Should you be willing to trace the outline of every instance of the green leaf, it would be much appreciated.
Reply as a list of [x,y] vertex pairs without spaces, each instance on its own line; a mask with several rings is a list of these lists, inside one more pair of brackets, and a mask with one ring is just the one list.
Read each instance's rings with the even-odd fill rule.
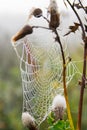
[[[52,123],[52,122],[49,125],[52,125],[49,127],[49,130],[71,130],[71,128],[70,128],[70,124],[68,120],[64,121],[64,120],[59,120],[56,122],[55,123]],[[49,120],[52,121],[52,120]],[[51,118],[50,118],[51,119]]]
[[51,112],[48,116],[47,121],[48,119],[48,124],[51,125],[53,125],[54,119],[54,114]]

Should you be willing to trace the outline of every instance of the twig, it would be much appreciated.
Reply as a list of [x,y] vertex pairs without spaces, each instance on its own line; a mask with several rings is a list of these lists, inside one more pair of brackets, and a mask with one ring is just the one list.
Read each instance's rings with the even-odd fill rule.
[[81,1],[82,0],[79,0],[79,2],[84,11],[86,12],[86,10],[83,5]]
[[42,16],[49,24],[49,21],[46,17],[42,15]]
[[52,29],[46,27],[40,26],[32,26],[32,28],[40,28],[50,30]]
[[70,2],[71,1],[67,0],[68,3],[76,15],[80,24],[81,30],[82,28],[82,34],[83,32],[82,36],[84,37],[82,37],[84,41],[85,33],[85,32],[83,24],[77,12],[74,7]]

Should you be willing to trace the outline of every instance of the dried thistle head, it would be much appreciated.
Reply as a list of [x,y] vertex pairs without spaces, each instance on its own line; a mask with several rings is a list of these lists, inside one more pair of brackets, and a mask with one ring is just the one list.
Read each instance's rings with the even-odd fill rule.
[[49,27],[51,28],[55,28],[55,29],[59,26],[60,22],[60,15],[58,13],[57,14],[55,10],[51,10],[50,15],[50,20]]
[[12,37],[12,42],[15,42],[20,39],[24,37],[29,34],[32,34],[33,32],[33,28],[31,26],[27,25],[26,25]]
[[33,12],[33,15],[38,18],[42,16],[42,10],[40,8],[36,8]]
[[49,27],[51,28],[55,28],[55,29],[59,26],[60,22],[60,14],[58,13],[58,9],[57,4],[55,0],[50,0],[50,4],[48,8],[48,12],[50,13],[50,20]]
[[66,107],[66,103],[65,98],[61,95],[57,95],[54,99],[52,105],[52,111],[54,112],[55,118],[56,121],[60,119],[61,121],[63,118]]
[[26,111],[27,112],[23,112],[22,115],[22,121],[23,125],[31,130],[37,130],[35,122],[33,117]]
[[42,16],[42,10],[39,8],[37,8],[33,7],[30,12],[29,15],[28,20],[32,18],[33,15],[35,17],[38,18]]

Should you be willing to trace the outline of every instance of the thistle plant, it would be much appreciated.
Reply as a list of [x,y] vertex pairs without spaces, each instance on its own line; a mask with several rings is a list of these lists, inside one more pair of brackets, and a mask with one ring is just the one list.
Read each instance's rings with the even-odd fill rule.
[[[23,27],[17,34],[12,37],[12,43],[15,44],[15,42],[21,39],[26,37],[26,35],[32,35],[34,31],[34,30],[39,28],[42,29],[49,30],[51,31],[54,36],[55,34],[54,40],[60,47],[61,54],[62,60],[62,69],[63,67],[62,74],[62,78],[64,94],[64,97],[60,95],[57,95],[54,99],[51,107],[51,113],[53,113],[54,117],[52,117],[48,116],[48,120],[51,124],[51,127],[48,128],[51,130],[61,130],[59,129],[68,130],[75,130],[70,107],[68,96],[66,78],[67,65],[71,60],[70,56],[68,63],[67,60],[65,56],[65,52],[64,51],[60,33],[59,32],[60,21],[61,21],[60,17],[60,13],[59,13],[57,4],[56,0],[50,0],[50,3],[48,7],[47,12],[49,14],[49,18],[44,16],[43,13],[42,9],[38,8],[33,8],[28,18],[29,21],[32,17],[38,18],[42,18],[41,17],[47,22],[48,26],[49,27],[41,26],[32,26],[28,24]],[[83,68],[82,79],[80,82],[81,88],[80,92],[80,96],[78,112],[77,130],[81,130],[82,112],[83,101],[84,91],[87,81],[86,73],[87,65],[87,24],[84,24],[80,17],[79,13],[78,12],[79,9],[83,10],[85,13],[85,20],[87,23],[87,7],[83,5],[81,0],[78,0],[78,2],[75,0],[71,3],[70,0],[63,0],[64,3],[67,8],[67,4],[69,5],[75,14],[77,18],[78,22],[75,21],[74,24],[69,26],[69,31],[64,34],[64,37],[68,37],[71,33],[75,33],[80,28],[82,32],[81,32],[83,43],[84,51],[83,64]],[[23,125],[27,127],[31,130],[37,130],[36,124],[33,118],[28,112],[24,112],[22,115],[22,119]],[[33,65],[35,65],[35,61],[29,59],[31,55],[28,54],[28,63],[32,64],[31,63],[32,61]],[[64,122],[64,116],[65,110],[67,110],[68,120],[65,120]],[[27,49],[27,52],[31,53],[26,43],[25,45]],[[33,66],[33,70],[35,69]]]
[[63,120],[64,113],[66,108],[66,102],[64,97],[60,95],[57,95],[54,99],[52,105],[52,110],[54,113],[55,117],[55,121],[59,120]]
[[22,122],[24,126],[25,127],[26,127],[30,130],[37,130],[37,128],[33,117],[27,112],[23,112],[22,115]]

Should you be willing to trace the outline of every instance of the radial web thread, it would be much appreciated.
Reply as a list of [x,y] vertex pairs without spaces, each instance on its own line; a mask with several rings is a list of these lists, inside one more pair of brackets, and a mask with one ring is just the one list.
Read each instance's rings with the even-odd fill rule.
[[[46,118],[48,114],[51,110],[51,107],[53,99],[58,93],[61,94],[63,93],[63,83],[62,79],[63,77],[62,73],[63,71],[62,64],[62,60],[60,48],[58,44],[59,43],[55,43],[50,45],[51,47],[48,49],[45,47],[37,45],[37,46],[32,43],[27,39],[22,42],[17,42],[14,46],[15,52],[16,50],[17,55],[20,59],[20,68],[22,80],[23,94],[23,111],[27,110],[35,119],[35,120],[38,125]],[[67,86],[72,79],[75,74],[77,73],[81,75],[80,71],[79,70],[75,64],[72,61],[67,64],[66,80]],[[69,55],[67,49],[67,47],[64,47],[64,52],[66,56],[66,60]],[[17,49],[21,44],[22,51],[20,53],[22,54],[19,54],[19,50]]]

